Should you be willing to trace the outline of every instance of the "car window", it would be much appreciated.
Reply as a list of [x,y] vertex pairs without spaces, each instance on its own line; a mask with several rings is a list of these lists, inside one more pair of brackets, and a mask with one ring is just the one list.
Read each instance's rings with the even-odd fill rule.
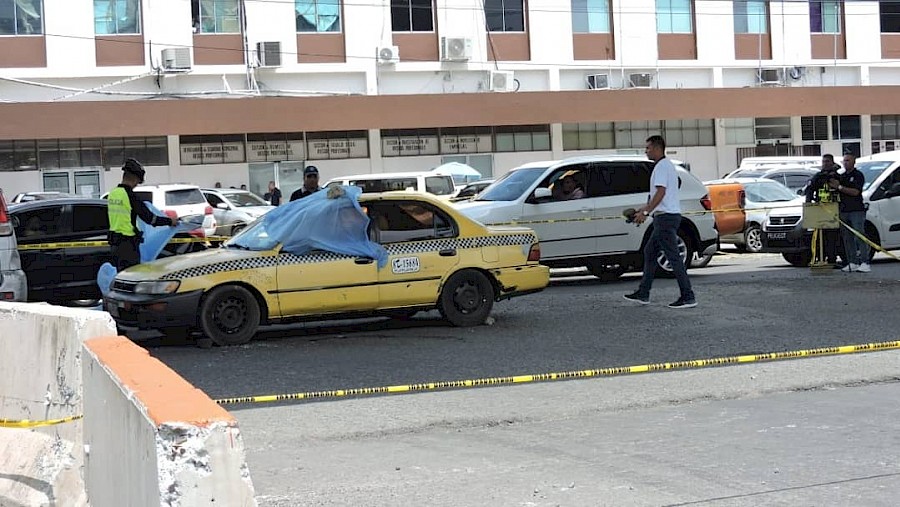
[[770,174],[765,176],[766,179],[769,179],[777,182],[784,185],[785,183],[784,175],[781,173],[773,173],[775,174]]
[[348,184],[360,187],[364,193],[374,193],[392,191],[400,191],[409,189],[418,190],[417,178],[413,177],[411,178],[370,179],[364,180],[358,180],[350,181]]
[[152,203],[153,201],[152,196],[152,192],[148,191],[136,191],[134,193],[138,201],[141,202],[148,201]]
[[[890,165],[894,163],[893,161],[870,161],[868,162],[861,162],[856,165],[856,169],[863,173],[865,180],[863,190],[866,190]],[[897,173],[895,170],[895,177]]]
[[97,205],[73,205],[73,226],[74,232],[105,231],[109,229],[108,214],[106,207]]
[[415,241],[451,237],[456,235],[455,228],[450,218],[441,211],[425,203],[413,202],[389,203],[376,203],[368,206],[368,214],[373,225],[377,229],[379,241],[383,243],[392,243],[406,241]]
[[21,239],[42,238],[59,234],[64,233],[62,222],[62,206],[51,206],[32,210],[24,211],[16,214],[18,221],[16,229],[16,236]]
[[430,176],[425,178],[426,192],[427,192],[437,195],[449,195],[454,191],[454,187],[452,178],[448,176]]
[[791,201],[799,197],[785,186],[773,181],[761,181],[759,182],[748,182],[743,185],[748,201],[765,203]]
[[588,188],[589,197],[625,195],[640,193],[648,193],[650,189],[650,180],[651,170],[650,165],[639,162],[612,162],[606,163],[594,164],[590,172],[591,178]]
[[203,193],[208,203],[213,207],[215,207],[219,204],[224,202],[223,200],[219,198],[216,194],[210,193]]
[[789,189],[799,189],[803,187],[807,184],[811,177],[810,175],[804,174],[792,174],[790,175],[786,175],[785,178],[786,184]]
[[168,206],[172,206],[198,204],[206,203],[206,201],[199,189],[182,189],[178,190],[170,190],[165,192],[165,204]]
[[234,193],[224,193],[225,196],[234,206],[239,207],[266,206],[266,202],[256,195],[251,193],[236,192]]
[[528,167],[530,168],[515,169],[507,173],[500,178],[489,188],[479,195],[476,200],[481,201],[513,201],[521,197],[524,192],[529,189],[536,180],[546,171],[547,167]]

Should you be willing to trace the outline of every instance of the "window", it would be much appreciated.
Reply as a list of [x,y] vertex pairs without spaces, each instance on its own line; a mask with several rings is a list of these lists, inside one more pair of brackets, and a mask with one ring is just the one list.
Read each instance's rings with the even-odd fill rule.
[[524,0],[483,0],[486,22],[486,27],[489,32],[521,32],[525,31],[524,13]]
[[138,160],[145,166],[164,166],[169,164],[168,151],[168,140],[166,136],[154,137],[114,138],[106,138],[102,140],[102,166],[107,167],[121,167],[127,158],[134,158]]
[[165,206],[179,206],[197,204],[208,203],[199,189],[195,188],[186,188],[188,189],[170,190],[165,192]]
[[658,120],[653,120],[649,121],[617,122],[614,124],[615,130],[615,148],[636,148],[643,149],[646,145],[646,139],[652,135],[661,135],[663,130],[663,122]]
[[691,146],[715,146],[714,124],[713,120],[695,120],[666,120],[664,123],[664,131],[663,135],[666,140],[667,145],[684,147]]
[[314,160],[329,159],[368,158],[369,154],[368,143],[368,132],[364,130],[354,131],[324,132],[306,133],[308,159]]
[[734,0],[734,31],[738,34],[764,34],[768,32],[767,1],[763,0]]
[[0,0],[0,35],[38,35],[43,33],[42,20],[42,0]]
[[43,239],[60,233],[61,226],[62,206],[48,206],[42,208],[21,213],[17,215],[18,221],[16,228],[16,236],[29,242],[33,243],[35,239]]
[[693,33],[692,0],[656,0],[657,30],[658,34],[685,33]]
[[550,129],[549,125],[525,125],[521,126],[501,126],[495,127],[495,151],[502,152],[545,151],[550,150]]
[[295,0],[295,11],[297,32],[341,32],[341,9],[340,0]]
[[771,140],[784,139],[791,140],[790,117],[779,117],[775,118],[755,118],[755,136],[756,140]]
[[382,153],[384,157],[403,156],[435,155],[439,153],[439,142],[438,129],[387,129],[381,131],[382,145]]
[[103,206],[89,205],[73,205],[73,224],[74,232],[100,232],[105,233],[109,228],[108,215],[107,208]]
[[836,140],[845,139],[861,139],[861,117],[857,115],[851,115],[849,116],[832,116],[832,138]]
[[390,243],[406,241],[416,241],[450,237],[454,237],[456,233],[453,223],[439,210],[426,204],[418,203],[401,202],[399,203],[374,203],[368,206],[368,215],[379,231],[379,242],[384,243]]
[[896,33],[900,32],[900,1],[896,0],[883,0],[879,2],[880,14],[881,32],[886,33]]
[[612,122],[601,122],[599,123],[574,123],[562,125],[563,133],[563,150],[583,150],[606,149],[614,148],[614,127]]
[[877,141],[884,140],[891,140],[900,139],[900,115],[872,115],[871,120],[871,127],[872,139]]
[[489,153],[493,152],[493,129],[490,127],[454,127],[439,129],[440,141],[440,153],[445,154]]
[[434,31],[434,24],[432,0],[391,0],[392,30],[396,32],[429,32]]
[[245,136],[241,134],[232,134],[230,135],[200,135],[180,136],[179,144],[181,165],[217,164],[230,163],[240,163],[245,161]]
[[726,145],[755,144],[754,129],[754,120],[751,118],[727,118],[722,120],[725,131],[726,141]]
[[828,116],[805,116],[801,118],[801,137],[803,141],[825,141],[829,140],[828,135]]
[[213,208],[217,208],[218,205],[225,202],[215,194],[206,192],[203,193],[203,194],[207,201]]
[[191,0],[192,8],[192,24],[195,32],[206,33],[240,33],[240,0]]
[[432,194],[439,195],[448,195],[452,194],[455,188],[454,186],[452,177],[444,176],[425,176],[425,191]]
[[302,131],[292,133],[265,133],[247,134],[247,162],[281,161],[305,161],[305,139]]
[[841,23],[840,18],[842,1],[838,0],[810,0],[810,31],[813,33],[841,33]]
[[572,14],[573,33],[610,33],[610,23],[609,0],[572,0],[571,4]]
[[650,188],[650,178],[652,169],[650,165],[638,162],[625,162],[623,163],[605,163],[600,165],[598,170],[592,171],[592,175],[598,177],[600,181],[590,183],[589,196],[606,196],[625,195],[639,193],[647,193]]
[[25,171],[37,169],[37,156],[36,141],[32,140],[13,140],[9,141],[0,141],[0,171]]
[[118,34],[135,34],[140,33],[141,5],[140,0],[94,0],[94,16],[95,34],[101,35]]

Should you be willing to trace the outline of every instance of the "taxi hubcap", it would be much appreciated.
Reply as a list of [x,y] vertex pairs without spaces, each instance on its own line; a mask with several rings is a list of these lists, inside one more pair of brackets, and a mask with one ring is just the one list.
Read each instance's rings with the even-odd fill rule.
[[215,314],[215,320],[224,331],[232,331],[242,326],[246,319],[246,305],[243,300],[236,298],[229,298],[217,303]]
[[482,298],[479,289],[472,283],[467,283],[459,286],[455,292],[454,297],[454,302],[457,308],[464,312],[470,312],[476,310],[482,302]]

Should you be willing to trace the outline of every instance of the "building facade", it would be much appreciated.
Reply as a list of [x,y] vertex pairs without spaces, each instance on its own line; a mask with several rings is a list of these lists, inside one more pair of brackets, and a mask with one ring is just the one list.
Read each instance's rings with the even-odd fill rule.
[[[261,194],[271,178],[287,192],[300,185],[300,168],[313,162],[325,178],[358,173],[426,170],[450,160],[468,163],[488,177],[497,176],[522,163],[595,153],[640,153],[649,134],[665,134],[673,157],[686,161],[702,180],[729,173],[745,156],[885,151],[900,147],[900,98],[863,106],[869,89],[900,85],[900,3],[890,1],[784,0],[395,0],[391,2],[320,0],[18,0],[0,2],[0,108],[7,126],[0,128],[0,186],[6,194],[47,189],[96,196],[119,182],[122,159],[133,155],[148,165],[148,181],[248,186]],[[344,110],[308,108],[286,122],[267,98],[347,100]],[[721,106],[679,103],[681,95],[663,91],[736,90]],[[121,108],[121,119],[97,121],[83,106],[75,119],[66,117],[68,105],[101,102]],[[183,112],[168,105],[166,123],[152,122],[131,107],[148,101],[188,103]],[[592,114],[580,118],[565,99],[588,104],[606,100],[618,110],[594,108]],[[246,101],[245,114],[218,117],[221,99]],[[377,115],[352,107],[359,96],[384,99]],[[490,97],[503,106],[501,113],[468,121]],[[460,96],[454,108],[444,98]],[[651,111],[640,103],[655,100]]]

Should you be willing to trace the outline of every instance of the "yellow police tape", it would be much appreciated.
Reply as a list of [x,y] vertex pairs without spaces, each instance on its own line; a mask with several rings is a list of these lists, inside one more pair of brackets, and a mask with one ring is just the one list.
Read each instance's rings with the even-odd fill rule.
[[[33,244],[18,245],[18,250],[23,251],[44,250],[66,248],[77,248],[100,247],[110,246],[107,240],[101,240],[99,241],[86,241],[64,242]],[[219,242],[227,241],[231,237],[223,236],[209,236],[207,237],[173,238],[167,243],[172,244],[196,243]]]
[[26,419],[22,420],[0,419],[0,428],[32,428],[56,425],[71,422],[82,419],[84,415],[77,415],[58,419],[42,420],[30,420]]
[[661,371],[666,371],[758,362],[810,357],[880,351],[900,348],[900,341],[885,342],[820,348],[803,350],[691,360],[630,366],[574,371],[450,381],[443,381],[413,384],[365,388],[353,388],[337,390],[227,398],[215,400],[220,405],[304,400],[382,394],[390,394],[458,388],[470,388],[474,387],[596,377],[605,377]]
[[870,240],[863,234],[857,231],[852,227],[846,223],[838,219],[841,225],[850,231],[854,235],[859,238],[872,248],[896,260],[900,260],[900,257],[893,254],[884,249],[879,245],[875,243]]

